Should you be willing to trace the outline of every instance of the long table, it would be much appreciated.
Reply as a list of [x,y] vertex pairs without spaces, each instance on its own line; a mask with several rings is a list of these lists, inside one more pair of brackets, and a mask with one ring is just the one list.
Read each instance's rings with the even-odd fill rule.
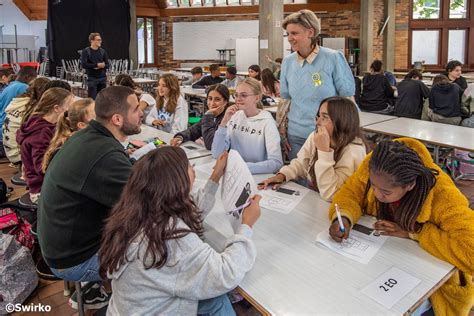
[[[389,238],[374,258],[366,265],[357,262],[337,254],[316,243],[316,237],[319,232],[327,230],[330,224],[328,213],[329,204],[320,198],[317,192],[309,192],[295,210],[288,214],[262,209],[261,217],[254,227],[253,239],[258,252],[256,261],[252,269],[245,277],[238,289],[247,300],[263,314],[288,315],[332,314],[389,315],[411,313],[450,277],[455,270],[453,266],[432,256],[420,248],[416,242],[407,239]],[[389,310],[361,293],[361,289],[392,267],[396,267],[421,280],[417,286]],[[222,250],[226,239],[234,233],[225,218],[225,214],[218,191],[214,208],[204,221],[205,233],[205,240],[218,251]],[[212,160],[208,157],[194,160],[195,164],[207,163]],[[209,176],[197,170],[197,178],[203,181]],[[257,175],[254,180],[260,181],[270,175]]]
[[439,163],[439,147],[445,147],[454,148],[467,151],[474,152],[474,129],[465,127],[407,118],[397,118],[395,119],[386,121],[379,123],[368,125],[363,127],[364,130],[377,133],[398,137],[408,137],[415,138],[421,141],[435,145],[434,162]]
[[[164,141],[165,143],[170,144],[173,135],[169,133],[162,131],[144,124],[141,127],[141,133],[135,135],[129,136],[129,140],[137,140],[146,141],[157,137]],[[189,141],[182,144],[180,147],[184,149],[189,160],[190,159],[195,159],[204,157],[211,156],[211,151],[208,150],[203,146],[194,142]]]

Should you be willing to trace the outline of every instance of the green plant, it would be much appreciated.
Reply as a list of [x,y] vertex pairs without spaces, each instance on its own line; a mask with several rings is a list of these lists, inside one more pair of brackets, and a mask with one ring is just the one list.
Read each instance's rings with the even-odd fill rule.
[[[437,18],[439,13],[440,7],[440,0],[413,0],[413,11],[419,14],[420,18],[425,19]],[[465,0],[444,0],[446,1],[450,1],[450,10],[455,10],[461,8],[465,6]]]

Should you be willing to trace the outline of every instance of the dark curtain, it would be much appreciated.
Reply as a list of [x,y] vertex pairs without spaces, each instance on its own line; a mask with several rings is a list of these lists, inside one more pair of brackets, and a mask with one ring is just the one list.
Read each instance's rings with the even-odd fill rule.
[[81,55],[77,52],[90,45],[88,39],[89,34],[93,32],[100,33],[103,41],[102,46],[107,52],[110,59],[129,59],[130,27],[130,9],[128,0],[48,0],[48,20],[47,22],[48,34],[47,42],[50,61],[50,74],[56,74],[56,66],[61,66],[61,60],[78,59]]

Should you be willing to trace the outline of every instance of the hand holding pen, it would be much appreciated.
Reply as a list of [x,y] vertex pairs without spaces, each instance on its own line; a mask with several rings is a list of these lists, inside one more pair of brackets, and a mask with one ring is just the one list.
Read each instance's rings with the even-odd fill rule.
[[349,237],[349,233],[351,229],[351,226],[349,220],[345,217],[341,216],[339,208],[337,204],[335,204],[337,219],[333,221],[333,222],[329,229],[329,233],[332,238],[337,242],[341,242]]

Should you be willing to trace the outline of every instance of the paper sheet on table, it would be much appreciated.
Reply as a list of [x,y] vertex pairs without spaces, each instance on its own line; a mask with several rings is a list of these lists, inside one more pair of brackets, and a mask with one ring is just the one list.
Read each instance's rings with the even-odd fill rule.
[[316,241],[322,244],[328,248],[344,256],[352,259],[361,263],[366,264],[373,258],[380,249],[388,237],[386,236],[375,236],[373,226],[376,220],[375,217],[367,216],[362,216],[354,227],[350,232],[349,238],[341,243],[336,242],[329,236],[329,228],[319,233]]
[[246,164],[238,152],[234,150],[230,150],[229,153],[227,163],[221,184],[221,196],[225,211],[228,213],[235,231],[241,222],[242,209],[238,210],[242,205],[246,204],[249,198],[257,192],[256,184]]
[[270,188],[266,190],[261,190],[258,192],[262,197],[260,204],[261,207],[269,210],[276,211],[286,214],[289,214],[301,201],[304,197],[310,190],[297,184],[293,182],[288,182],[283,185],[277,190],[273,190]]
[[390,309],[398,302],[415,288],[415,287],[422,281],[395,267],[393,267],[385,272],[365,287],[363,288],[361,292],[370,297],[377,302],[383,305],[385,308]]

